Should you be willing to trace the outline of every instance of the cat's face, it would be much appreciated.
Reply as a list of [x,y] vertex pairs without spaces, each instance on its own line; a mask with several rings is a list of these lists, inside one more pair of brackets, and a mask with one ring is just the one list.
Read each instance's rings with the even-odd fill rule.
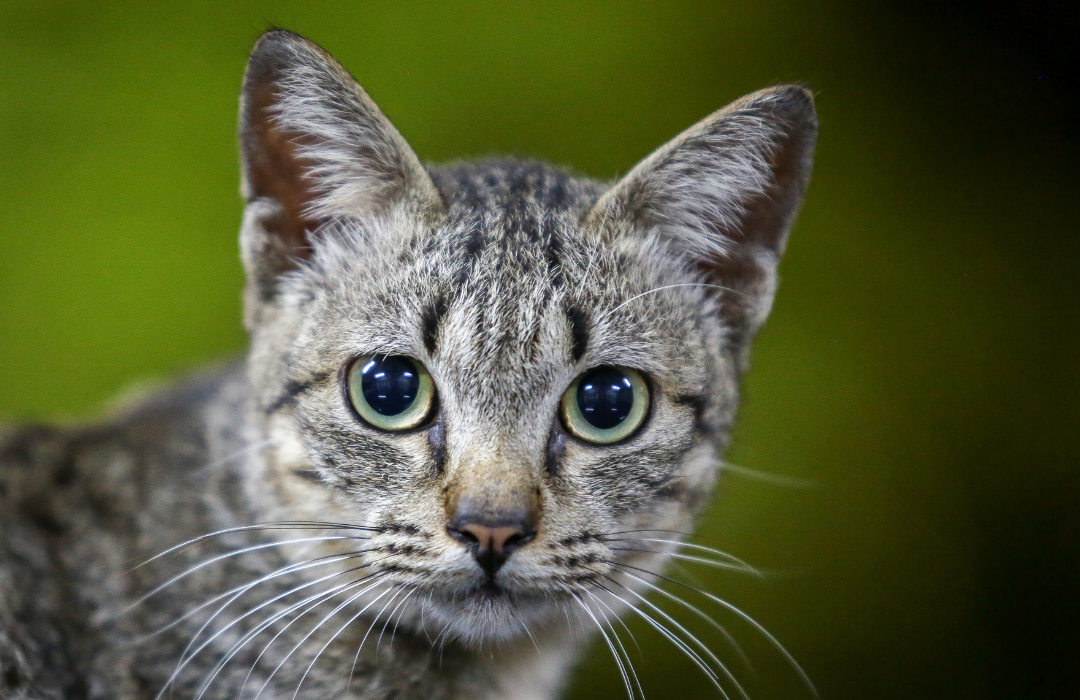
[[711,488],[736,404],[737,382],[749,342],[768,310],[775,284],[775,265],[806,181],[814,132],[812,105],[804,91],[791,87],[757,94],[700,123],[611,188],[534,163],[493,161],[428,172],[351,78],[315,46],[287,33],[272,33],[257,46],[247,78],[242,128],[249,206],[242,238],[249,275],[248,322],[254,340],[249,364],[266,469],[255,474],[282,519],[323,521],[365,528],[352,550],[326,544],[328,553],[363,550],[356,558],[383,583],[397,584],[414,599],[406,622],[472,642],[509,638],[598,589],[638,588],[633,571],[660,571],[673,531],[686,531]]

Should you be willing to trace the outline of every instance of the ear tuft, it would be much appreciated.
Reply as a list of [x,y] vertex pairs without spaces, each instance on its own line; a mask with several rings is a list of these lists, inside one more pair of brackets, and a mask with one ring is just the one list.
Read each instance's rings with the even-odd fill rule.
[[718,296],[732,349],[741,357],[769,311],[776,286],[776,268],[809,180],[817,128],[816,114],[811,93],[800,86],[780,86],[750,94],[698,123],[642,161],[600,200],[589,217],[595,222],[609,221],[640,232],[657,231],[679,253],[689,258],[710,283],[726,288]]
[[240,109],[240,138],[243,161],[242,192],[248,204],[243,237],[244,259],[253,283],[261,287],[261,297],[273,293],[275,278],[309,255],[316,231],[327,222],[383,215],[396,204],[408,203],[422,209],[439,206],[439,196],[427,173],[406,142],[347,71],[319,46],[293,33],[277,29],[263,35],[253,49],[245,76]]

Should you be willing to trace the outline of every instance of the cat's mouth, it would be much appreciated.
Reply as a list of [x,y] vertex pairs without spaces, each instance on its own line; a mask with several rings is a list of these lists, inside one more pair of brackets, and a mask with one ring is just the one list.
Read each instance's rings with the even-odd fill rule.
[[487,579],[476,591],[475,596],[482,598],[496,598],[509,596],[509,591],[497,582],[491,579]]

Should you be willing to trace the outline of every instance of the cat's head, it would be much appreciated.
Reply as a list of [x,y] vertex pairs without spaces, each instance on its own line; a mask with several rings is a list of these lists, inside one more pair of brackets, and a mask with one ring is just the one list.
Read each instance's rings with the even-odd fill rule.
[[750,343],[772,305],[779,257],[806,187],[816,130],[813,100],[804,88],[785,86],[754,93],[703,120],[646,159],[614,185],[575,177],[540,163],[503,160],[427,169],[351,76],[321,49],[294,34],[272,31],[258,42],[247,71],[240,114],[246,209],[241,242],[248,276],[246,319],[253,341],[248,370],[257,398],[255,423],[269,444],[262,452],[265,468],[253,475],[281,518],[358,525],[366,570],[409,591],[435,629],[472,642],[513,636],[598,587],[636,586],[626,566],[657,569],[672,545],[658,542],[688,528],[711,488],[737,403],[738,382]]

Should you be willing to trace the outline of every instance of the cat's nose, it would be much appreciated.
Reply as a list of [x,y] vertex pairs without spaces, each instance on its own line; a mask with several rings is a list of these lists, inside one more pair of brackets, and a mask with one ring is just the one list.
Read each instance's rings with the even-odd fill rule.
[[536,530],[529,518],[509,518],[496,521],[482,520],[465,515],[456,518],[446,527],[450,535],[467,546],[480,566],[490,578],[493,578],[512,553],[535,538]]

